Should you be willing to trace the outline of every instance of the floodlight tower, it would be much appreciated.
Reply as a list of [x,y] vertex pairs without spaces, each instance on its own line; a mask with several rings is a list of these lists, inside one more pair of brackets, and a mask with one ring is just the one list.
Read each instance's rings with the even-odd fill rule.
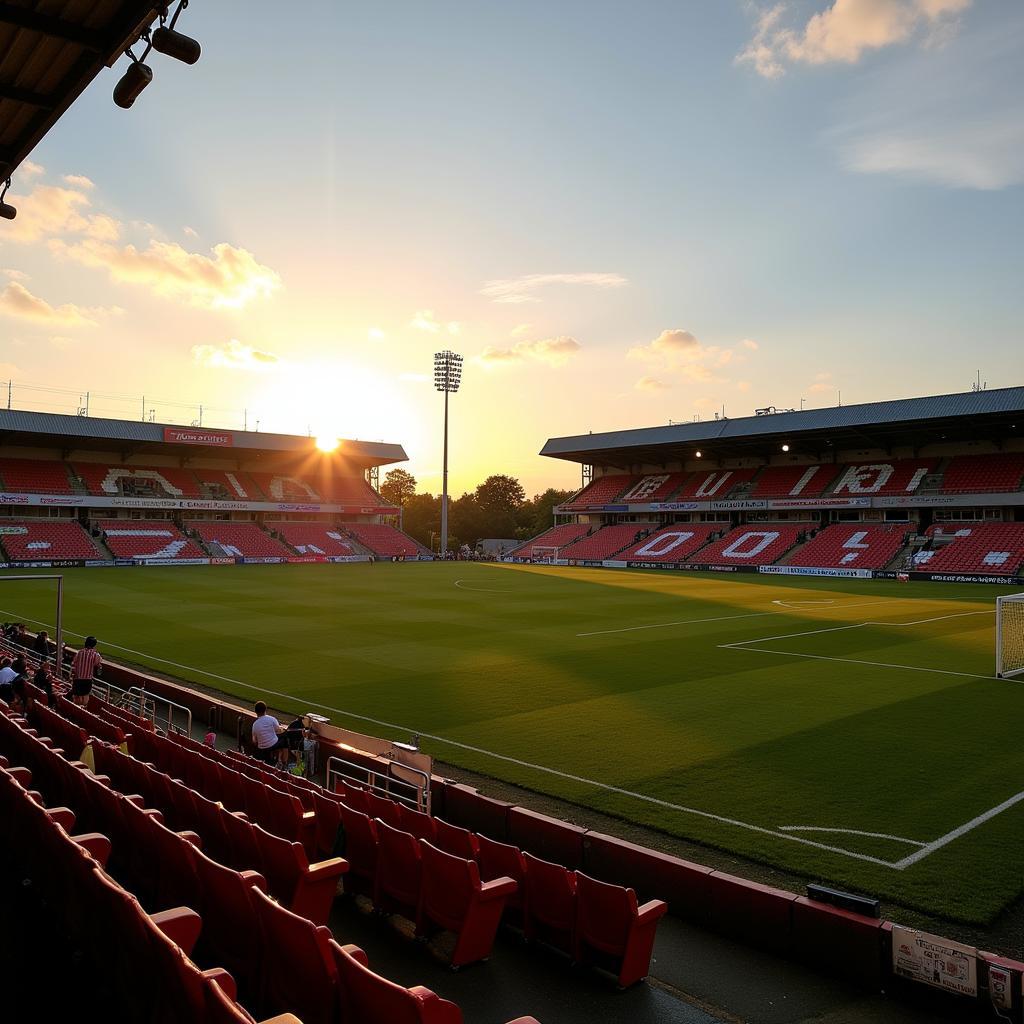
[[441,551],[442,559],[447,554],[448,544],[448,395],[458,392],[461,380],[463,357],[453,351],[445,350],[434,354],[434,382],[436,390],[444,393],[443,469],[443,486],[441,508]]

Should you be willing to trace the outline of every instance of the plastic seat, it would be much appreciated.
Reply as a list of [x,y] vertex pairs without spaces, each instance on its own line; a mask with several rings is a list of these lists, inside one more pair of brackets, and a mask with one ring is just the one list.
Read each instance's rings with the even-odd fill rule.
[[346,889],[351,888],[366,895],[372,896],[375,890],[379,855],[379,839],[377,825],[368,816],[341,804],[342,822],[345,837],[344,854],[349,863],[349,870],[346,880]]
[[260,967],[262,978],[259,1005],[268,1013],[294,1012],[304,1024],[333,1024],[340,1019],[337,968],[329,946],[331,934],[329,930],[291,912],[275,902],[263,892],[253,890],[252,900],[266,952]]
[[441,845],[435,842],[437,831],[436,819],[427,814],[413,810],[403,806],[401,827],[418,839],[425,839],[437,846]]
[[307,918],[316,924],[327,924],[337,889],[338,878],[348,869],[348,861],[338,857],[310,864],[301,844],[272,835],[256,824],[251,828],[261,855],[261,866],[270,891],[277,900],[296,914]]
[[393,828],[379,819],[375,819],[379,849],[373,901],[379,909],[400,912],[410,919],[415,919],[419,905],[421,881],[421,855],[419,842],[409,833]]
[[518,883],[518,890],[508,896],[505,906],[505,917],[507,922],[522,927],[527,866],[523,853],[518,847],[498,842],[482,835],[476,837],[478,846],[477,861],[481,879],[487,881],[502,877],[510,877]]
[[367,814],[371,817],[382,821],[394,828],[404,830],[402,805],[396,801],[379,795],[369,791],[365,794],[368,807]]
[[323,791],[312,793],[316,818],[316,845],[318,855],[322,857],[334,855],[339,843],[339,832],[342,822],[341,799],[332,794]]
[[262,856],[253,829],[253,824],[243,815],[232,812],[228,812],[223,815],[221,823],[226,835],[228,846],[228,855],[225,862],[237,870],[261,870]]
[[345,804],[353,809],[365,814],[369,813],[370,807],[367,790],[354,784],[338,780],[335,784],[335,792],[342,797]]
[[369,967],[366,955],[359,947],[351,945],[341,946],[332,940],[330,947],[339,977],[344,1020],[354,1022],[379,1022],[389,1024],[463,1024],[462,1012],[456,1004],[442,999],[430,990],[420,986],[407,989],[374,973]]
[[525,852],[523,857],[527,867],[524,894],[524,934],[528,940],[541,939],[551,945],[571,955],[573,951],[573,941],[576,913],[576,879],[574,873],[559,865],[545,861]]
[[457,933],[458,937],[451,961],[453,968],[487,958],[490,954],[507,897],[516,891],[517,883],[509,876],[482,883],[476,861],[456,857],[439,850],[424,840],[420,840],[422,872],[417,920],[418,929],[423,933],[431,923],[443,929]]
[[452,825],[442,819],[436,819],[436,838],[433,842],[436,847],[454,856],[472,859],[476,859],[478,848],[478,837],[473,833],[463,828]]
[[576,871],[577,892],[574,949],[574,959],[581,963],[594,963],[605,967],[610,960],[620,986],[627,987],[645,978],[648,972],[658,921],[667,911],[667,904],[659,900],[652,900],[638,908],[635,890],[598,881]]

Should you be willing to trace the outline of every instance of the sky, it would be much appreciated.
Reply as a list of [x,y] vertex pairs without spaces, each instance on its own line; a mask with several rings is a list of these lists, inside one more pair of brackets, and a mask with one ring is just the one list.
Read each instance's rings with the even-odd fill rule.
[[447,347],[465,355],[462,391],[451,398],[451,490],[458,495],[495,471],[520,477],[528,492],[579,485],[579,467],[537,457],[547,437],[752,413],[756,407],[806,408],[968,390],[978,374],[991,387],[1023,383],[1024,7],[1018,0],[558,0],[385,0],[371,5],[307,0],[300,6],[251,0],[243,5],[193,0],[177,27],[201,40],[204,55],[192,68],[153,53],[154,82],[128,112],[110,100],[125,61],[102,73],[13,179],[17,220],[0,225],[0,380],[12,380],[13,406],[74,412],[89,391],[90,414],[190,423],[203,405],[203,424],[401,442],[422,490],[440,490],[442,401],[432,386],[432,354]]

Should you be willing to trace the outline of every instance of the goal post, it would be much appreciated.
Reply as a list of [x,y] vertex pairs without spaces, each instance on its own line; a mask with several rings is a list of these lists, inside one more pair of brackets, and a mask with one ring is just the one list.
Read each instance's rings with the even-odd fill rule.
[[997,597],[996,602],[996,675],[1000,678],[1011,678],[1024,674],[1024,593]]
[[531,556],[533,561],[549,564],[553,564],[557,558],[560,548],[557,546],[550,546],[534,545],[532,549]]
[[[64,648],[63,612],[63,575],[43,574],[0,574],[0,583],[15,583],[46,582],[55,584],[54,609],[55,627],[55,635],[51,638],[55,645],[55,666],[58,677],[62,675]],[[0,608],[2,614],[13,614],[19,619],[23,618],[38,626],[45,626],[46,624],[22,615],[18,612]],[[6,604],[6,591],[3,596]]]

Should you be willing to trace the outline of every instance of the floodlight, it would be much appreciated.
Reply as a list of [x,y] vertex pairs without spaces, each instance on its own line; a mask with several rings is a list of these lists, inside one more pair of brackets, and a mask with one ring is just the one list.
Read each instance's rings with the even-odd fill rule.
[[434,354],[434,386],[437,391],[444,393],[443,471],[442,478],[441,522],[441,546],[442,558],[447,552],[448,533],[447,529],[448,517],[448,395],[458,391],[461,383],[463,356],[448,349]]
[[173,29],[162,26],[152,32],[151,40],[152,48],[159,52],[189,65],[194,65],[199,59],[201,55],[201,45],[197,40]]
[[789,452],[790,448],[791,447],[787,444],[783,444],[781,448],[782,452]]
[[695,457],[699,459],[700,458],[702,457],[702,452],[699,450],[695,452]]
[[15,219],[18,210],[12,205],[5,202],[0,202],[0,216],[4,219],[11,220]]
[[113,94],[114,102],[123,109],[130,109],[138,97],[153,80],[153,73],[151,68],[138,61],[132,61],[115,87]]

